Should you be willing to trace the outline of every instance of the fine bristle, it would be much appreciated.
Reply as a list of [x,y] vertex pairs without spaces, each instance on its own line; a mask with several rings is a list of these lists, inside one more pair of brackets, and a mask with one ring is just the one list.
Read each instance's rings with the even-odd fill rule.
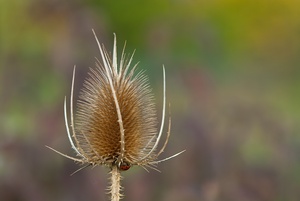
[[[134,73],[135,67],[128,69],[128,62],[124,61],[124,55],[122,55],[119,70],[113,68],[113,64],[110,60],[106,63],[96,61],[97,70],[91,69],[88,77],[85,81],[79,97],[75,128],[79,145],[85,153],[86,158],[91,162],[97,163],[99,156],[101,160],[110,161],[115,161],[119,156],[121,152],[121,148],[120,144],[121,140],[118,110],[116,107],[110,83],[111,79],[120,111],[124,133],[125,148],[123,159],[132,164],[136,163],[146,156],[152,148],[155,142],[157,132],[156,128],[157,124],[155,107],[152,94],[148,84],[148,79],[142,72]],[[109,70],[108,72],[104,65],[108,65]],[[107,55],[107,53],[104,49],[104,54]]]

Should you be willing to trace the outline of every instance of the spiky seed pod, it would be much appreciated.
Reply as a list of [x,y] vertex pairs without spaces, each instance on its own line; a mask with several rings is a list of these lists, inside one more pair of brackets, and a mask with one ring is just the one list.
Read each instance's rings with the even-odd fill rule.
[[[101,61],[97,60],[96,65],[96,69],[90,69],[89,77],[85,81],[77,103],[76,124],[74,124],[73,99],[73,95],[75,74],[75,66],[73,73],[70,103],[70,110],[71,130],[69,127],[66,103],[66,98],[64,104],[64,110],[66,127],[70,143],[79,158],[75,158],[61,153],[52,148],[49,148],[60,154],[77,162],[81,162],[86,167],[90,165],[105,165],[111,168],[112,180],[112,185],[115,185],[115,180],[120,180],[119,171],[127,170],[134,165],[138,165],[144,168],[149,167],[155,169],[154,165],[158,163],[169,159],[178,155],[183,151],[165,159],[157,161],[157,157],[163,152],[169,138],[170,132],[170,118],[166,140],[162,148],[157,153],[157,147],[163,132],[165,117],[165,109],[166,101],[165,94],[166,90],[165,81],[165,71],[163,66],[164,89],[162,119],[159,132],[157,132],[157,121],[153,95],[148,83],[148,79],[142,71],[136,73],[135,71],[137,64],[131,67],[133,53],[130,58],[126,58],[124,51],[124,46],[119,65],[117,59],[116,36],[114,36],[114,45],[112,59],[103,46],[102,48],[93,30],[93,32],[100,51]],[[111,190],[112,197],[116,193]],[[118,191],[112,186],[111,189]]]
[[[81,147],[84,157],[90,160],[90,162],[99,164],[103,163],[111,167],[114,163],[118,163],[118,168],[128,166],[139,163],[150,151],[154,144],[154,140],[157,133],[156,128],[155,106],[153,102],[153,98],[146,77],[143,73],[134,74],[134,68],[129,71],[130,61],[127,64],[123,54],[122,56],[119,69],[108,58],[107,52],[103,50],[104,58],[104,64],[96,61],[96,70],[91,69],[91,72],[85,82],[79,97],[77,119],[75,126],[76,136],[78,140],[77,147]],[[149,155],[150,159],[154,157],[154,151]]]

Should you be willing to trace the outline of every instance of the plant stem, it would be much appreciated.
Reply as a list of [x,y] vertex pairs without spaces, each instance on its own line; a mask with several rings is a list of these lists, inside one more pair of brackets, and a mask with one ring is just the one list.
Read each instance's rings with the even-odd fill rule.
[[121,177],[120,172],[117,167],[116,165],[113,165],[110,173],[111,175],[111,182],[110,191],[111,197],[111,201],[118,201],[120,200],[122,195],[120,193],[121,187],[120,180],[121,182]]

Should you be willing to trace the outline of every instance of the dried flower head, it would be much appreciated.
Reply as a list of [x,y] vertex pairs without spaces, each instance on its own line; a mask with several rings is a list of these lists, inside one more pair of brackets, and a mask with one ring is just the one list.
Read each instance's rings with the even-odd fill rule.
[[181,152],[162,160],[157,160],[158,156],[163,152],[168,142],[170,134],[170,120],[166,139],[164,144],[158,152],[157,148],[159,143],[164,129],[166,97],[165,70],[163,66],[163,105],[161,123],[160,129],[158,133],[156,127],[157,121],[155,107],[151,90],[148,83],[148,79],[142,71],[135,73],[137,65],[131,66],[133,54],[127,59],[124,52],[125,46],[124,46],[119,65],[117,59],[116,37],[114,34],[114,42],[112,60],[104,47],[100,45],[96,35],[93,31],[96,40],[100,51],[101,61],[97,60],[96,65],[97,69],[90,69],[89,77],[85,81],[77,103],[76,123],[74,123],[73,98],[75,71],[74,67],[72,82],[70,102],[70,127],[65,97],[64,106],[65,123],[70,143],[79,158],[69,156],[48,147],[61,155],[86,165],[82,168],[89,166],[104,165],[121,172],[127,170],[134,165],[138,165],[146,169],[148,167],[155,169],[155,165],[160,162],[167,160],[180,154]]

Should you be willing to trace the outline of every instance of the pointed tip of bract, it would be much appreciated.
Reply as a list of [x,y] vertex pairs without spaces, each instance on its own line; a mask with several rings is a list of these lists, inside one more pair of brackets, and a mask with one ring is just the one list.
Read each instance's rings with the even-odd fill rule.
[[117,46],[116,42],[117,44],[116,35],[117,34],[113,33],[114,37],[114,41],[113,52],[112,58],[113,56],[113,67],[115,75],[118,75],[117,64]]

